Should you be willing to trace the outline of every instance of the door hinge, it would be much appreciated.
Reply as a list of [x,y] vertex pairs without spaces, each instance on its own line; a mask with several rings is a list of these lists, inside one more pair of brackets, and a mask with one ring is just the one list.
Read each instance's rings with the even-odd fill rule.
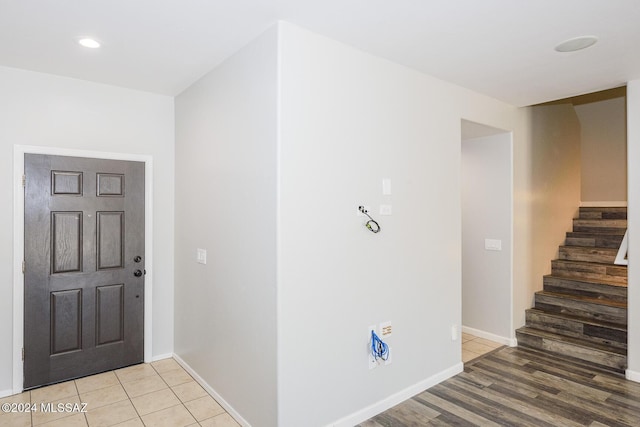
[[26,263],[23,259],[22,266],[22,273],[24,274],[26,270]]
[[26,185],[26,175],[23,174],[22,177],[22,186],[25,187]]
[[22,359],[24,362],[25,355],[25,351],[23,346],[22,351]]

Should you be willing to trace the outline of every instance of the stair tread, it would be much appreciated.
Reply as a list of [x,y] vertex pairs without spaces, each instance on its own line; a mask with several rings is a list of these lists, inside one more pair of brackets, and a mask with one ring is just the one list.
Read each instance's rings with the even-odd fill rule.
[[568,314],[562,313],[550,312],[543,310],[537,309],[536,307],[525,310],[537,313],[547,316],[563,319],[567,319],[585,324],[613,329],[621,331],[627,331],[627,327],[618,323],[614,323],[591,318],[586,318],[579,316]]
[[589,246],[567,245],[560,245],[559,248],[561,248],[571,250],[583,250],[594,251],[613,252],[617,253],[618,249],[614,248],[607,247]]
[[573,221],[574,223],[579,222],[577,223],[591,224],[589,223],[598,224],[609,224],[614,227],[619,227],[626,226],[628,221],[627,219],[617,218],[574,218]]
[[622,239],[623,236],[619,234],[615,234],[611,233],[612,234],[602,233],[598,233],[583,231],[568,231],[565,235],[572,237],[587,237],[585,238],[594,237],[599,237],[597,238],[608,237],[618,239]]
[[618,288],[626,288],[629,286],[625,283],[622,283],[611,281],[604,279],[588,278],[590,279],[580,277],[572,276],[565,276],[557,274],[551,274],[543,276],[546,278],[555,278],[567,281],[579,282],[582,283],[599,285],[606,286],[610,286]]
[[580,295],[571,294],[555,292],[543,291],[539,291],[535,293],[537,294],[564,299],[576,300],[578,301],[619,308],[627,308],[627,303],[625,302],[612,300],[604,298],[597,298]]
[[625,268],[626,270],[627,266],[625,265],[619,265],[608,263],[607,263],[588,261],[570,260],[558,259],[554,259],[556,260],[552,260],[552,262],[556,261],[568,263],[577,263],[587,265],[593,265],[603,267],[612,267],[612,266],[616,267]]
[[525,326],[517,330],[517,332],[530,335],[537,336],[542,338],[560,341],[584,348],[598,351],[609,354],[613,354],[619,356],[626,356],[627,352],[625,349],[617,348],[577,338],[570,337],[559,334]]
[[621,265],[609,263],[594,262],[588,261],[569,260],[561,259],[557,259],[552,261],[553,262],[570,263],[574,263],[584,265],[593,265],[603,267],[617,267],[625,269],[627,269],[627,265]]

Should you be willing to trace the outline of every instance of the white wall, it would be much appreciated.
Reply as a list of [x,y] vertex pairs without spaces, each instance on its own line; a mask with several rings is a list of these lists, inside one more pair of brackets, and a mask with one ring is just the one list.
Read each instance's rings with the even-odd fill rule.
[[153,223],[154,282],[153,287],[153,355],[171,354],[173,350],[173,249],[174,167],[173,163],[174,143],[174,119],[173,98],[38,73],[0,67],[0,180],[5,184],[0,187],[0,198],[6,205],[0,212],[0,299],[0,340],[6,345],[0,346],[0,393],[12,389],[12,297],[13,222],[11,204],[13,197],[13,145],[42,146],[81,150],[152,155],[154,164]]
[[[352,425],[376,410],[382,410],[400,396],[407,398],[438,376],[460,370],[461,342],[451,340],[451,325],[461,326],[461,288],[460,119],[464,118],[510,131],[521,125],[522,110],[435,79],[284,23],[281,28],[281,106],[278,300],[279,304],[278,341],[279,426],[317,426],[340,420],[337,425]],[[393,349],[393,364],[369,371],[367,361],[367,326],[390,320],[395,331],[389,341]],[[369,232],[355,210],[359,204],[368,204],[383,230],[377,235]],[[381,178],[392,179],[392,196],[382,196]],[[380,216],[377,209],[381,203],[393,205],[393,216]]]
[[[176,354],[202,378],[235,414],[254,426],[276,426],[276,228],[277,32],[275,26],[197,82],[176,98],[176,241],[175,342]],[[207,249],[208,255],[207,265],[196,264],[196,248]]]
[[627,163],[626,149],[627,145],[626,132],[626,101],[623,97],[608,100],[579,105],[575,109],[581,125],[581,201],[586,202],[598,202],[609,201],[618,202],[627,200]]
[[580,124],[571,104],[533,107],[526,110],[527,114],[521,133],[527,136],[514,146],[514,298],[513,303],[514,329],[524,325],[526,309],[532,307],[534,293],[542,288],[543,276],[550,273],[552,260],[558,257],[558,248],[564,241],[566,232],[572,230],[572,219],[576,217],[580,201]]
[[[501,338],[501,342],[508,342],[512,336],[511,313],[512,287],[512,157],[511,134],[504,133],[496,135],[463,140],[461,145],[462,153],[462,326]],[[501,240],[502,248],[499,252],[485,249],[485,239]]]
[[627,148],[628,194],[628,221],[629,245],[628,252],[629,256],[628,275],[628,363],[627,377],[636,381],[640,382],[640,263],[636,254],[640,254],[640,168],[637,161],[640,157],[640,80],[635,80],[628,83],[627,88],[627,130],[628,144]]

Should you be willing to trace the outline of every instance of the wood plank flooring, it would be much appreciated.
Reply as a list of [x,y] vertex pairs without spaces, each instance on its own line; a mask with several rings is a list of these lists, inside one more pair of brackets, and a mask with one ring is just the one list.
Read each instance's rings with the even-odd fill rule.
[[450,426],[531,426],[558,427],[562,426],[619,427],[640,426],[640,384],[626,380],[620,376],[582,364],[578,364],[558,357],[528,349],[502,347],[494,351],[465,364],[464,372],[433,387],[359,425],[359,427]]

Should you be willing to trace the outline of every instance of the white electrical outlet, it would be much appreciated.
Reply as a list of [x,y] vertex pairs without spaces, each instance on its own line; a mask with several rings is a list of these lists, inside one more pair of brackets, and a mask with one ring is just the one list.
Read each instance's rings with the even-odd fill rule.
[[371,352],[372,331],[377,333],[375,324],[368,327],[367,334],[367,338],[368,336],[367,343],[368,364],[369,370],[374,369],[378,366],[378,362]]
[[392,326],[391,321],[386,321],[388,322],[383,322],[379,324],[380,330],[380,338],[384,339],[390,337],[392,333]]
[[452,341],[456,341],[458,338],[458,329],[457,325],[452,325],[451,328],[451,337]]
[[392,215],[392,205],[384,204],[382,205],[380,205],[380,207],[379,211],[380,215]]

